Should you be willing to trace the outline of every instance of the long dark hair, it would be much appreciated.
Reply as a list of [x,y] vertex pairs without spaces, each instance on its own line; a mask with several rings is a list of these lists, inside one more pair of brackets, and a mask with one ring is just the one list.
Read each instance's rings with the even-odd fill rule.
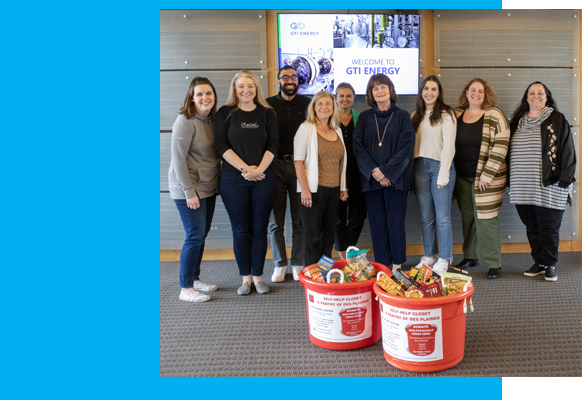
[[557,105],[553,97],[551,92],[546,85],[539,81],[535,81],[529,85],[525,91],[523,96],[513,114],[511,118],[512,121],[517,121],[530,110],[529,104],[527,101],[528,93],[531,86],[535,84],[539,84],[543,86],[546,94],[547,99],[546,106],[552,108],[556,111],[558,111]]
[[195,87],[199,85],[209,85],[213,91],[215,99],[214,104],[211,110],[211,115],[214,116],[217,114],[217,95],[215,87],[212,83],[208,78],[196,76],[190,83],[185,99],[183,101],[179,110],[179,114],[184,115],[187,119],[191,119],[195,117],[196,113],[196,108],[193,102],[194,92]]
[[426,106],[422,96],[423,90],[427,82],[430,81],[437,83],[439,93],[434,106],[433,111],[429,119],[431,126],[435,126],[442,121],[444,113],[449,113],[454,118],[453,109],[444,103],[443,96],[443,89],[441,83],[435,75],[431,75],[425,78],[419,87],[419,91],[416,99],[416,103],[414,115],[412,119],[415,132],[423,120],[426,112]]

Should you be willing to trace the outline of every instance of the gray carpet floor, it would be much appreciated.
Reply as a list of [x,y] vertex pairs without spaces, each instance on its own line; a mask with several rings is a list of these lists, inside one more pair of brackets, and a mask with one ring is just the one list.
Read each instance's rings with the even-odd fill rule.
[[[258,295],[254,288],[249,296],[240,296],[235,292],[241,282],[235,261],[203,262],[201,280],[219,285],[209,302],[196,304],[179,300],[179,262],[163,262],[160,269],[160,375],[166,377],[180,376],[215,377],[271,376],[278,377],[296,376],[319,377],[339,376],[368,377],[444,376],[565,377],[582,376],[582,281],[581,252],[561,253],[557,268],[558,282],[546,282],[542,276],[526,277],[522,272],[532,265],[530,254],[502,254],[502,276],[496,280],[486,280],[483,267],[470,268],[476,290],[473,297],[474,312],[467,315],[464,358],[456,367],[436,373],[422,374],[403,371],[391,366],[384,358],[381,340],[369,347],[351,351],[336,351],[319,348],[310,342],[303,286],[293,280],[289,270],[284,283],[270,283],[273,268],[270,259],[266,262],[264,278],[271,288],[270,294]],[[416,263],[418,257],[410,256],[406,268]],[[455,256],[455,263],[463,257]]]

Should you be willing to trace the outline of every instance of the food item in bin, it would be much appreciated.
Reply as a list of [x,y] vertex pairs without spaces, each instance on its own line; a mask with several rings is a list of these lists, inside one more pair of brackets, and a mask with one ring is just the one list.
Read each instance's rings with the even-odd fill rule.
[[333,267],[335,263],[335,261],[327,256],[323,255],[318,262],[318,266],[322,274],[324,281],[325,281],[329,272]]
[[366,280],[366,276],[363,271],[363,269],[359,269],[357,265],[351,264],[350,264],[346,267],[350,267],[351,272],[350,272],[346,275],[344,271],[345,276],[346,276],[350,279],[350,282],[356,282]]
[[338,269],[333,269],[327,274],[327,278],[326,278],[328,283],[344,283],[344,275],[342,271]]
[[419,268],[415,266],[416,267],[412,267],[409,273],[409,278],[414,281],[415,281],[417,275],[419,270]]
[[365,277],[367,280],[372,279],[375,277],[377,272],[372,264],[368,264],[364,269],[364,273]]
[[392,279],[397,283],[406,291],[413,287],[416,287],[421,285],[416,283],[415,282],[410,280],[408,276],[398,269],[394,271],[392,275]]
[[448,296],[460,293],[467,291],[471,284],[472,278],[466,275],[453,273],[443,273],[441,279],[441,285],[443,289],[443,293]]
[[435,282],[441,279],[441,276],[429,267],[423,264],[419,269],[419,270],[415,277],[415,282],[421,285],[427,285]]
[[423,286],[418,287],[414,287],[406,291],[405,296],[407,297],[420,298],[441,297],[443,296],[441,288],[441,285],[439,281]]
[[349,264],[343,267],[342,271],[344,275],[344,282],[352,282],[352,280],[350,277],[354,270]]
[[376,270],[368,260],[367,261],[366,254],[370,249],[362,250],[352,246],[347,249],[347,266],[342,270],[345,276],[352,282],[361,281],[371,279],[376,275]]
[[313,280],[321,282],[324,282],[324,279],[320,270],[318,267],[314,267],[307,270],[304,274],[304,275]]
[[377,282],[378,286],[379,286],[385,291],[389,294],[394,295],[405,297],[405,291],[393,280],[384,273],[378,273]]
[[470,273],[466,270],[461,269],[451,266],[449,266],[447,272],[456,273],[460,273],[468,275]]

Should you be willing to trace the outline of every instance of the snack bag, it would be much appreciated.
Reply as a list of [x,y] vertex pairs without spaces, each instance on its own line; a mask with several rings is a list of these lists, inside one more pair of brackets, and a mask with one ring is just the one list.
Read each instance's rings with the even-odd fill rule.
[[327,275],[332,268],[335,263],[335,261],[327,256],[323,255],[318,262],[318,266],[320,270],[324,280],[326,280]]
[[405,291],[393,280],[389,277],[383,272],[379,272],[377,276],[377,284],[385,291],[389,294],[394,295],[405,297]]
[[313,267],[305,272],[304,275],[313,280],[321,282],[324,282],[324,280],[320,270],[318,267]]
[[375,277],[377,272],[376,271],[373,265],[369,263],[364,269],[364,273],[365,277],[367,280],[371,279]]
[[453,273],[443,273],[441,277],[441,285],[443,289],[444,294],[448,296],[460,293],[467,291],[470,285],[472,285],[472,278],[466,275]]
[[414,287],[405,292],[406,297],[421,298],[441,297],[443,296],[440,282],[438,281],[424,286]]
[[441,276],[435,272],[429,267],[423,264],[419,269],[414,281],[419,284],[424,286],[425,285],[433,283],[441,279]]
[[392,279],[397,283],[406,291],[413,287],[417,287],[420,286],[420,285],[410,280],[408,276],[399,269],[394,271],[392,275]]
[[344,282],[352,282],[352,280],[350,277],[351,275],[354,271],[352,267],[349,264],[345,266],[344,267],[341,271],[343,272],[344,276]]
[[410,280],[415,281],[417,275],[419,270],[419,268],[415,266],[416,267],[412,267],[408,275],[409,275]]

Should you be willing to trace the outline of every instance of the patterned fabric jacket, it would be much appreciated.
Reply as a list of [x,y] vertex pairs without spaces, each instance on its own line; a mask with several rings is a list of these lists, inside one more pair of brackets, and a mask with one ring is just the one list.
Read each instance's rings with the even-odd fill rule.
[[[478,219],[488,219],[496,217],[502,204],[504,195],[507,178],[507,168],[505,160],[508,151],[510,132],[508,121],[502,111],[495,106],[486,110],[484,115],[483,134],[476,174],[474,185],[475,193],[475,200]],[[478,184],[481,179],[489,184],[485,191],[479,191]],[[458,119],[463,113],[464,109],[458,108],[454,108],[455,113]]]
[[[542,181],[543,186],[547,186],[558,183],[559,187],[566,188],[572,183],[576,181],[575,177],[577,160],[576,159],[575,146],[570,126],[564,115],[554,109],[547,119],[542,122],[540,127],[542,147]],[[519,122],[519,118],[512,121],[510,125],[511,131],[511,137],[516,132]],[[507,162],[509,165],[509,158]]]

